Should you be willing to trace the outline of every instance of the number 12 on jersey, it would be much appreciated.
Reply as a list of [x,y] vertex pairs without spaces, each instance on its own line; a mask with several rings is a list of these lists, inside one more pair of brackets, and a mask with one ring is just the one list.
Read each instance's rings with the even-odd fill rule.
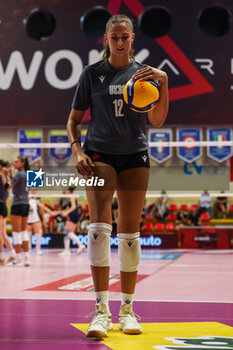
[[124,114],[122,112],[123,104],[123,102],[124,104],[123,99],[115,99],[113,102],[115,109],[115,117],[124,117]]

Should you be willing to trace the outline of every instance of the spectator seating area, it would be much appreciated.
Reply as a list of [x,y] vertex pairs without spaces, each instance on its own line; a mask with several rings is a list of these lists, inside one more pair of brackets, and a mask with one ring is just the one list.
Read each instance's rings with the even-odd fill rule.
[[[199,212],[199,204],[193,204],[189,206],[186,204],[182,204],[178,206],[177,204],[173,203],[168,206],[168,214],[163,222],[156,218],[154,214],[150,215],[150,213],[155,203],[151,203],[144,212],[146,213],[142,220],[141,227],[141,232],[146,235],[149,234],[156,234],[160,233],[173,234],[178,231],[180,227],[191,226],[206,226],[217,225],[220,220],[212,217],[210,215],[207,211]],[[225,221],[229,224],[233,224],[233,204],[231,204],[228,209]],[[181,211],[185,217],[185,221],[181,221],[179,217]],[[193,215],[197,217],[196,224],[190,220]],[[220,222],[223,223],[224,219]]]

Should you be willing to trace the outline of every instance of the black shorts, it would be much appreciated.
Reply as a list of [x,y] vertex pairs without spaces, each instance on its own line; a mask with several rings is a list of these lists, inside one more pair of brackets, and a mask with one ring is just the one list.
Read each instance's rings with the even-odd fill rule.
[[79,215],[71,214],[73,215],[68,215],[68,221],[70,221],[75,224],[77,224],[80,218],[80,216]]
[[7,207],[5,203],[0,202],[0,216],[3,216],[4,218],[7,217],[8,213]]
[[13,205],[11,208],[11,215],[15,215],[19,216],[26,217],[29,215],[29,204],[20,204],[18,205]]
[[98,152],[87,150],[85,150],[85,154],[87,154],[92,160],[94,162],[96,161],[105,163],[110,165],[115,169],[117,173],[123,170],[125,170],[133,168],[143,167],[150,168],[150,163],[148,154],[148,150],[131,154],[123,155],[115,155],[105,154]]

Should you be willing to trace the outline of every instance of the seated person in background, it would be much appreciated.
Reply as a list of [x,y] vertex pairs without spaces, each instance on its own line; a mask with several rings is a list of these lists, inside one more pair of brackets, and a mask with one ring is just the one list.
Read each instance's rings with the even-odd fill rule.
[[188,224],[191,226],[196,226],[200,225],[199,218],[200,220],[200,216],[196,208],[192,208],[188,218]]
[[112,220],[113,222],[117,222],[118,214],[118,205],[117,198],[114,198],[112,202]]
[[[226,217],[227,209],[227,197],[223,196],[219,197],[217,197],[214,206],[214,216],[217,217],[225,218]],[[224,193],[224,191],[219,192],[222,193]]]
[[177,213],[176,224],[177,222],[178,227],[180,226],[184,226],[188,225],[189,221],[189,219],[188,215],[184,210],[183,208],[180,208]]
[[88,214],[86,214],[85,213],[84,218],[81,222],[80,226],[81,232],[82,234],[86,234],[88,231],[90,223],[90,218]]
[[147,213],[146,198],[144,201],[144,204],[142,212],[142,218],[146,218],[145,217]]
[[165,190],[162,190],[161,192],[161,196],[163,199],[163,203],[166,204],[168,199],[168,196]]
[[211,211],[211,197],[209,193],[208,194],[208,190],[203,190],[205,191],[201,194],[200,199],[199,214],[201,214],[203,212],[207,211],[209,213],[210,217],[212,216]]
[[164,204],[164,199],[163,197],[159,197],[157,202],[154,206],[150,212],[150,215],[154,215],[156,219],[157,219],[161,222],[165,222],[164,221],[168,214],[168,209],[165,203]]

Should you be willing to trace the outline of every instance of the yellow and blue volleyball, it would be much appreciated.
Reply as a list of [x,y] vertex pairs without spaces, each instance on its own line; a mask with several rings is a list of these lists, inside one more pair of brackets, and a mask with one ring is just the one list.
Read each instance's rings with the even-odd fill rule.
[[160,94],[159,85],[155,81],[151,80],[144,81],[136,80],[131,78],[126,84],[124,88],[123,93],[124,100],[129,107],[131,109],[137,112],[144,113],[149,111],[156,107],[159,101]]

